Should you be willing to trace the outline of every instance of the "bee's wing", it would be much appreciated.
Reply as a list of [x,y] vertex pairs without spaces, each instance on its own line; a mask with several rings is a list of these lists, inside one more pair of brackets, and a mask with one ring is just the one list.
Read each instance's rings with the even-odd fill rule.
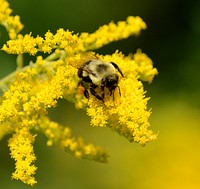
[[[69,64],[74,67],[78,69],[82,67],[82,65],[83,65],[91,60],[98,59],[98,57],[94,54],[96,53],[90,52],[81,52],[83,53],[79,53],[72,58],[74,59],[70,59]],[[87,71],[86,69],[85,71]]]

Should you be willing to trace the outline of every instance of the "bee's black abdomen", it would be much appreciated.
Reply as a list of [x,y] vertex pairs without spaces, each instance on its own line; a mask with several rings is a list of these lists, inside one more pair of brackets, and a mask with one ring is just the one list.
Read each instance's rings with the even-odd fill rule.
[[92,83],[92,81],[89,76],[85,76],[87,77],[82,77],[82,81],[90,83]]

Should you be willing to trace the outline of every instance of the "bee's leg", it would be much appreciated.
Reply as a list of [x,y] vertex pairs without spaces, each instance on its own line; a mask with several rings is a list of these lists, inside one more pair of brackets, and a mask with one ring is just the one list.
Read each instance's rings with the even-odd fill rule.
[[105,81],[102,81],[101,87],[102,93],[102,99],[104,99],[105,93]]
[[113,96],[113,102],[114,100],[114,90],[113,89],[109,89],[110,95],[111,96]]
[[85,89],[84,94],[84,95],[88,100],[89,96],[89,93],[87,89]]
[[116,87],[118,87],[119,94],[121,97],[121,91],[119,86]]
[[102,100],[103,102],[103,99],[100,95],[96,93],[95,89],[97,86],[93,84],[90,86],[90,90],[91,94],[95,96],[98,100]]
[[[113,95],[113,102],[115,100],[114,97],[114,92],[116,91],[112,90],[110,94],[111,95]],[[120,97],[121,95],[121,91],[119,86],[117,86]]]
[[118,70],[122,77],[124,77],[123,73],[122,72],[119,68],[118,65],[113,62],[109,62]]
[[113,102],[115,100],[114,97],[114,90],[111,90],[110,93],[110,97],[112,94],[113,98]]
[[83,93],[86,98],[88,99],[89,97],[89,93],[87,89],[86,90],[86,86],[84,82],[82,81],[81,80],[78,84],[78,88],[79,86],[82,87],[84,89]]

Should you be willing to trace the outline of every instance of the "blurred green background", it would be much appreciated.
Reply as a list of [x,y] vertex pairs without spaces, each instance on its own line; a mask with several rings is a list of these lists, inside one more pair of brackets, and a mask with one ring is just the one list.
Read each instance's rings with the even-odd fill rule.
[[[153,131],[159,132],[158,140],[144,147],[130,143],[123,138],[105,128],[93,128],[89,126],[89,120],[84,111],[76,111],[73,105],[63,100],[59,101],[58,107],[50,111],[51,118],[72,128],[74,135],[83,136],[86,140],[105,147],[109,150],[111,155],[109,164],[101,164],[84,160],[75,159],[55,146],[51,148],[46,147],[46,138],[39,133],[34,146],[37,159],[36,164],[38,168],[36,177],[38,184],[33,188],[40,189],[62,189],[66,188],[75,189],[143,189],[200,189],[200,79],[199,75],[200,65],[200,1],[194,0],[170,0],[166,1],[158,0],[125,0],[121,1],[111,0],[34,0],[10,0],[10,4],[15,14],[19,14],[24,25],[23,34],[32,32],[35,37],[38,33],[42,37],[47,30],[54,32],[59,28],[69,29],[76,33],[95,31],[98,27],[111,21],[123,20],[130,15],[142,17],[148,26],[147,30],[143,31],[139,37],[116,42],[108,45],[96,52],[106,54],[113,53],[117,48],[124,53],[135,52],[137,48],[141,48],[153,60],[155,67],[159,69],[159,74],[151,85],[145,85],[147,96],[151,97],[149,104],[153,112],[150,120]],[[32,188],[16,180],[11,181],[11,175],[14,170],[14,161],[10,158],[7,143],[8,137],[0,142],[0,188],[19,189]],[[3,77],[15,69],[15,56],[0,52],[0,76]],[[9,39],[1,26],[0,45]],[[35,58],[26,56],[25,61]]]

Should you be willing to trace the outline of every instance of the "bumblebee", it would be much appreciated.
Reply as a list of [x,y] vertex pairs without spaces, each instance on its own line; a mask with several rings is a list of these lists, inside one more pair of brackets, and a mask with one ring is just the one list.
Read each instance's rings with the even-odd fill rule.
[[[84,96],[89,99],[89,92],[99,100],[105,101],[104,100],[105,95],[105,91],[106,87],[109,91],[111,96],[112,94],[113,96],[113,101],[114,99],[114,90],[115,90],[117,86],[120,94],[120,89],[118,85],[119,79],[119,74],[118,76],[117,71],[122,75],[120,76],[124,77],[123,74],[119,68],[118,65],[113,62],[105,62],[99,59],[94,59],[86,62],[79,67],[78,72],[78,77],[82,79],[79,83],[79,86],[81,86],[85,89],[84,92]],[[97,88],[99,88],[98,92],[97,93]]]

